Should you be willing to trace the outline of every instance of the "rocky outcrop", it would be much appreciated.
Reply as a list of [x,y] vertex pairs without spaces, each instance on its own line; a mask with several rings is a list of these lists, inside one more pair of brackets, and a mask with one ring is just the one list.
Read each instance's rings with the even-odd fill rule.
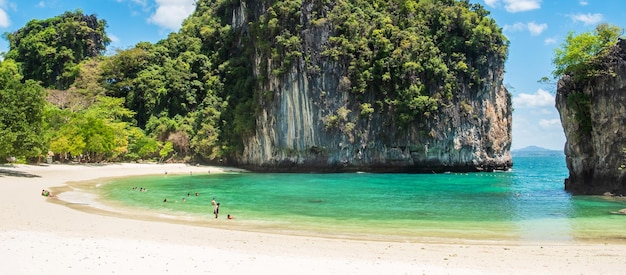
[[[486,57],[488,65],[479,70],[483,85],[460,84],[452,100],[441,105],[438,111],[400,131],[391,114],[376,112],[366,118],[359,112],[360,106],[356,99],[344,86],[349,85],[347,68],[344,64],[321,55],[333,29],[329,24],[311,23],[309,1],[303,1],[300,23],[303,27],[301,34],[303,58],[296,62],[283,74],[273,75],[258,87],[259,93],[267,93],[259,98],[260,113],[257,117],[255,134],[245,141],[243,153],[237,160],[238,165],[256,171],[304,172],[310,171],[338,172],[343,171],[410,172],[480,171],[505,170],[513,166],[509,150],[511,142],[511,102],[510,95],[503,85],[504,60]],[[256,55],[253,69],[257,75],[274,70],[275,62],[263,62],[264,55]],[[232,25],[237,26],[244,20],[236,16],[245,12],[233,13]],[[327,125],[330,117],[336,118],[336,123],[332,128]]]
[[585,83],[578,83],[570,76],[563,77],[558,83],[556,99],[556,107],[559,111],[566,138],[565,151],[567,166],[569,170],[569,176],[565,181],[565,189],[575,194],[592,194],[599,195],[608,192],[621,195],[626,193],[626,169],[619,168],[625,162],[624,151],[626,144],[626,91],[626,42],[620,41],[617,52],[613,57],[610,66],[614,74],[595,78]]

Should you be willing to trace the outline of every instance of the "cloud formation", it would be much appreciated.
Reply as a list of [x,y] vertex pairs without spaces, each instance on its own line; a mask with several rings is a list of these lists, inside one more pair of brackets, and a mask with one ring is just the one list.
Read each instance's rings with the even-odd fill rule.
[[[538,9],[541,7],[542,0],[503,0],[504,4],[504,7],[507,12],[514,13],[528,11]],[[500,1],[498,0],[484,0],[485,4],[490,7],[494,8],[499,5]]]
[[5,0],[0,0],[0,28],[6,28],[10,26],[11,25],[11,21],[7,12],[7,9],[10,8],[14,10],[16,9],[16,5],[14,3],[8,2]]
[[117,0],[117,2],[122,2],[129,1],[133,3],[137,4],[141,6],[146,6],[147,4],[146,0]]
[[512,13],[528,11],[532,10],[539,9],[541,5],[541,0],[504,0],[505,4],[505,8],[507,11]]
[[2,8],[0,8],[0,28],[6,28],[10,26],[11,24],[11,22],[8,15],[4,9]]
[[111,34],[107,34],[107,35],[113,44],[114,43],[118,43],[120,41],[119,37],[118,37],[115,35]]
[[543,23],[544,24],[537,24],[534,22],[530,22],[526,25],[528,26],[528,30],[530,31],[531,35],[535,36],[540,34],[548,27],[547,24]]
[[547,128],[562,127],[560,119],[556,118],[557,119],[542,119],[539,121],[539,125],[544,128]]
[[[178,30],[181,26],[182,22],[194,11],[195,7],[194,5],[195,1],[193,0],[156,0],[157,7],[154,13],[148,20],[148,22],[159,26],[165,29],[168,29],[174,31]],[[141,0],[132,0],[136,2]]]
[[605,18],[602,14],[598,13],[593,14],[589,13],[585,14],[577,13],[579,14],[572,14],[568,15],[573,21],[577,22],[581,22],[585,25],[594,25],[600,22]]
[[512,25],[504,25],[503,27],[503,31],[507,32],[522,31],[528,30],[532,36],[536,36],[541,34],[543,31],[547,29],[548,25],[544,23],[540,24],[538,24],[534,22],[524,23],[518,22]]
[[534,94],[528,94],[522,93],[517,96],[513,98],[513,103],[516,108],[523,107],[527,107],[534,108],[541,107],[554,106],[555,102],[554,96],[548,92],[542,89],[538,89]]
[[557,39],[553,37],[551,38],[546,38],[544,41],[545,44],[548,45],[555,44],[557,43]]
[[494,7],[498,4],[499,0],[484,0],[485,4],[490,7]]

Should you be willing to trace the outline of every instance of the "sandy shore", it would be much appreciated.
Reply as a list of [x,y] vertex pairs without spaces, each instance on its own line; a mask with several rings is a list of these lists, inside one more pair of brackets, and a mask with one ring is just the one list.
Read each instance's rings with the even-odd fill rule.
[[237,231],[210,227],[141,220],[84,212],[68,207],[63,202],[51,203],[60,199],[41,197],[41,190],[61,186],[70,181],[84,181],[106,177],[171,173],[197,173],[218,172],[226,168],[173,164],[113,164],[101,166],[64,165],[30,165],[0,166],[0,274],[140,274],[205,274],[219,272],[223,274],[490,274],[623,274],[626,267],[626,244],[573,242],[553,243],[501,242],[413,243],[348,240]]

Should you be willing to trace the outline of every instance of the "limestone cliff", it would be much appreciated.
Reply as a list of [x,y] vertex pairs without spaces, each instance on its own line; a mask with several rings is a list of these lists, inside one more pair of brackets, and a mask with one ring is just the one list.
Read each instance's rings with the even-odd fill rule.
[[[256,49],[250,58],[255,76],[259,79],[256,90],[258,111],[254,133],[245,139],[243,152],[235,159],[239,166],[258,171],[329,171],[424,172],[505,170],[513,166],[510,154],[511,134],[511,98],[503,83],[504,58],[491,56],[486,53],[472,53],[461,66],[469,65],[468,73],[478,82],[469,81],[470,76],[458,76],[448,99],[437,93],[444,84],[434,80],[414,77],[408,80],[421,83],[432,83],[424,93],[438,102],[437,107],[410,117],[408,125],[401,124],[392,100],[377,100],[377,90],[367,86],[361,94],[353,92],[354,81],[351,76],[349,59],[332,57],[324,54],[337,36],[337,29],[332,20],[323,17],[334,8],[329,4],[321,5],[322,1],[301,1],[296,22],[300,29],[290,30],[298,36],[298,54],[289,62],[277,62],[276,56],[264,54],[258,36],[244,38]],[[245,36],[249,31],[247,22],[253,22],[267,13],[271,1],[240,1],[233,9],[229,24]],[[373,111],[369,113],[364,111],[366,103],[371,103]],[[279,73],[267,74],[278,69],[283,69]]]
[[556,106],[559,112],[566,137],[565,153],[567,165],[569,170],[569,178],[565,180],[565,189],[575,194],[601,194],[608,192],[615,194],[626,194],[626,170],[619,167],[624,163],[624,148],[626,148],[626,135],[624,126],[626,122],[626,41],[620,41],[617,52],[610,65],[615,76],[605,76],[596,78],[584,83],[576,83],[571,76],[564,76],[558,83],[556,99]]

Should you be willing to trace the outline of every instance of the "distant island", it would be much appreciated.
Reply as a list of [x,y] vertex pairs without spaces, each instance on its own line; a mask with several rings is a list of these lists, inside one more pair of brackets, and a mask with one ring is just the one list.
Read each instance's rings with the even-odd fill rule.
[[511,154],[514,156],[523,156],[534,155],[532,156],[541,155],[549,155],[564,154],[562,150],[552,150],[537,146],[528,146],[523,148],[511,150]]

